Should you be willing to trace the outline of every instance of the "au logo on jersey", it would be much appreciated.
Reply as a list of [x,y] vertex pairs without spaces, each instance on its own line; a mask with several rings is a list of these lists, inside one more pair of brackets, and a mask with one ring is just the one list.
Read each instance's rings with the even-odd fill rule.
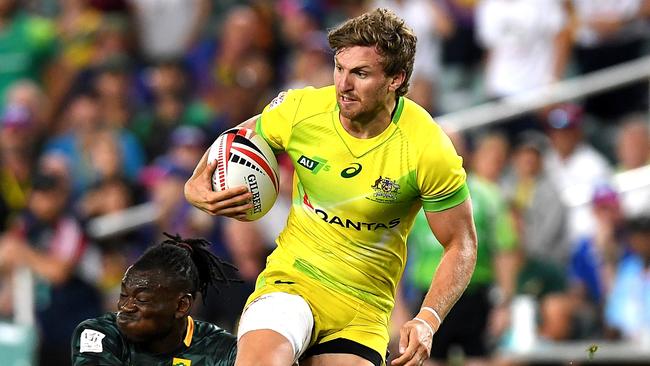
[[173,358],[172,362],[172,366],[191,366],[191,360],[189,360],[181,358]]
[[313,174],[317,174],[319,170],[320,170],[324,167],[326,168],[323,170],[328,170],[328,166],[326,166],[327,160],[317,157],[309,158],[303,155],[298,158],[297,163],[300,165],[311,171]]
[[369,199],[376,202],[386,203],[390,203],[395,201],[399,192],[400,186],[397,182],[398,181],[385,177],[380,176],[374,183],[371,187],[375,192]]

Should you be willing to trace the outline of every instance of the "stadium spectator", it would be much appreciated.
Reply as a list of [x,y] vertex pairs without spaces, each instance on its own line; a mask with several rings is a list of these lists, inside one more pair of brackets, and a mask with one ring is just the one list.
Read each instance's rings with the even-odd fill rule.
[[326,35],[322,32],[313,32],[310,37],[306,39],[304,44],[300,47],[296,49],[288,65],[288,75],[284,89],[295,89],[307,86],[322,87],[328,85],[331,81],[332,55],[327,42]]
[[121,160],[121,169],[125,178],[134,180],[144,163],[144,155],[138,142],[133,135],[122,129],[107,129],[102,120],[97,99],[93,94],[80,94],[73,98],[66,113],[65,132],[59,136],[52,137],[45,145],[45,153],[58,152],[64,154],[68,160],[71,173],[73,192],[73,198],[77,198],[94,182],[97,172],[97,167],[90,165],[90,152],[95,143],[105,131],[114,134],[118,142],[120,155],[127,158]]
[[55,82],[57,78],[53,78],[49,74],[55,63],[57,38],[54,25],[50,20],[32,15],[22,10],[18,0],[5,0],[0,3],[0,59],[2,59],[2,68],[0,68],[0,110],[4,107],[6,99],[6,92],[10,85],[19,80],[28,79],[38,82]]
[[186,62],[180,59],[168,59],[159,61],[143,70],[140,74],[145,104],[131,122],[129,127],[140,140],[146,151],[148,161],[153,161],[157,157],[165,154],[167,148],[170,144],[170,133],[179,126],[191,126],[200,127],[207,130],[215,118],[215,112],[208,103],[196,97],[195,81],[190,78]]
[[[569,28],[570,23],[565,0],[483,0],[478,3],[476,11],[476,21],[477,37],[487,52],[484,76],[488,98],[503,98],[548,85],[563,78],[571,43]],[[530,113],[504,122],[501,126],[506,129],[512,140],[518,133],[528,129],[542,129],[537,113]]]
[[201,239],[185,239],[168,235],[168,239],[149,249],[126,271],[122,280],[120,296],[117,306],[117,313],[111,312],[99,317],[86,320],[77,326],[72,339],[72,366],[100,365],[173,365],[220,366],[233,365],[236,352],[236,338],[215,325],[192,319],[190,311],[199,297],[206,298],[210,286],[216,289],[217,283],[230,283],[227,272],[231,267],[210,252],[207,247],[209,243]]
[[324,7],[321,1],[305,0],[281,0],[276,3],[276,11],[279,16],[281,30],[282,40],[287,43],[288,49],[290,51],[306,46],[315,33],[321,33],[324,26],[325,17]]
[[[623,173],[646,166],[650,163],[650,129],[648,125],[648,116],[644,114],[636,114],[625,118],[621,121],[616,142],[616,169],[618,173]],[[634,186],[628,191],[622,192],[621,197],[624,212],[626,217],[634,217],[642,215],[650,215],[650,185],[640,186]]]
[[[589,73],[638,58],[642,56],[647,33],[647,18],[650,13],[650,0],[572,0],[578,27],[575,36],[575,59],[577,67],[580,73]],[[585,105],[586,112],[599,118],[600,122],[607,123],[614,123],[629,112],[641,112],[647,109],[647,86],[642,83],[637,83],[587,98]]]
[[[37,275],[36,287],[34,291],[36,300],[36,313],[40,336],[39,357],[39,365],[66,365],[70,359],[69,340],[75,327],[80,321],[101,311],[101,300],[96,290],[84,280],[79,271],[79,267],[86,245],[86,239],[78,222],[66,212],[69,188],[65,184],[65,180],[55,175],[38,175],[33,178],[31,192],[28,198],[28,208],[6,232],[0,237],[0,256],[5,275],[22,266],[27,267]],[[12,289],[6,286],[2,289],[8,291]]]
[[644,346],[646,345],[650,336],[650,279],[648,275],[648,268],[650,261],[650,216],[642,216],[627,220],[626,225],[629,236],[630,247],[631,253],[621,259],[620,263],[618,264],[611,291],[606,301],[605,316],[606,325],[611,329],[611,336],[618,337],[636,342]]
[[572,335],[573,325],[574,303],[570,295],[566,273],[566,268],[560,267],[539,257],[526,256],[522,247],[518,252],[518,259],[516,263],[517,276],[515,296],[522,295],[531,297],[537,305],[536,322],[537,327],[536,332],[543,340],[560,341],[569,339]]
[[34,166],[34,161],[36,153],[33,148],[33,127],[34,123],[29,111],[23,107],[11,105],[7,107],[0,120],[0,188],[0,227],[4,232],[11,218],[27,206],[27,198],[31,180],[30,175]]
[[502,134],[497,132],[490,132],[476,137],[474,152],[472,155],[472,166],[474,173],[482,179],[495,185],[500,185],[504,177],[505,170],[508,162],[510,151],[510,144],[506,137]]
[[453,31],[449,38],[444,40],[442,54],[442,60],[445,65],[460,67],[461,69],[460,75],[470,75],[474,74],[475,70],[483,59],[483,51],[477,42],[475,17],[476,11],[476,6],[480,0],[441,0],[441,4],[449,14],[453,22]]
[[125,0],[129,5],[134,20],[139,42],[139,48],[145,59],[151,61],[182,57],[199,39],[209,18],[211,5],[210,0],[168,0],[161,2],[154,2],[146,0]]
[[577,337],[587,337],[603,336],[603,326],[602,317],[605,301],[610,292],[618,263],[628,249],[629,245],[628,235],[625,229],[625,220],[622,210],[619,195],[613,188],[607,185],[602,185],[597,187],[591,200],[591,205],[596,221],[595,230],[593,236],[584,237],[579,240],[571,254],[569,273],[571,292],[575,299],[577,308],[575,314],[577,320],[575,332]]
[[77,72],[90,66],[94,59],[94,53],[96,50],[96,43],[98,34],[102,25],[103,17],[103,13],[98,9],[92,5],[90,1],[82,0],[65,0],[61,2],[57,22],[58,34],[61,45],[61,59],[66,68],[73,72]]
[[512,168],[504,180],[503,189],[514,211],[520,218],[522,235],[521,242],[521,248],[529,256],[541,258],[552,262],[560,268],[567,267],[571,246],[567,236],[568,231],[567,224],[568,210],[566,206],[561,200],[557,199],[559,195],[557,188],[550,180],[544,166],[544,156],[549,146],[548,138],[539,131],[529,130],[521,133],[516,140],[512,157]]
[[111,57],[95,67],[92,79],[92,89],[95,94],[101,117],[102,123],[109,128],[118,130],[128,128],[137,105],[133,94],[132,85],[132,73],[130,61],[125,55]]
[[216,31],[218,35],[212,39],[207,39],[200,43],[189,55],[189,64],[193,79],[197,82],[196,89],[200,95],[210,98],[213,103],[217,104],[216,110],[227,109],[228,104],[222,104],[221,98],[227,95],[227,87],[235,84],[240,62],[250,54],[264,53],[264,47],[258,43],[269,31],[258,13],[250,6],[240,5],[229,9],[223,22]]
[[551,144],[544,157],[544,164],[551,180],[560,194],[561,198],[569,208],[569,216],[568,233],[570,242],[574,242],[582,236],[593,234],[594,222],[593,214],[588,206],[583,204],[589,202],[597,185],[609,182],[612,172],[609,164],[605,157],[583,138],[583,109],[577,104],[562,104],[549,111],[545,120],[545,128],[550,138]]
[[45,94],[43,89],[34,81],[28,79],[24,79],[15,82],[9,86],[6,96],[5,114],[11,108],[21,108],[25,109],[30,120],[32,122],[28,129],[30,134],[24,137],[31,146],[30,147],[33,153],[38,153],[42,148],[45,139],[52,131],[51,114],[53,113],[52,106],[49,99]]

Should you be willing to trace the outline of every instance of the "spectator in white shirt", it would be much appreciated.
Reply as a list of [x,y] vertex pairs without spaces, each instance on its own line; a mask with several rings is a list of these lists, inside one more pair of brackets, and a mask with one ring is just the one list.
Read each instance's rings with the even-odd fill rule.
[[569,207],[569,234],[570,242],[575,242],[578,238],[593,234],[595,220],[588,204],[596,186],[608,182],[611,177],[611,168],[604,156],[583,139],[582,126],[583,112],[582,107],[574,104],[565,104],[557,107],[549,112],[546,121],[546,126],[551,142],[551,148],[547,152],[545,158],[545,164],[549,178],[556,186],[563,200]]

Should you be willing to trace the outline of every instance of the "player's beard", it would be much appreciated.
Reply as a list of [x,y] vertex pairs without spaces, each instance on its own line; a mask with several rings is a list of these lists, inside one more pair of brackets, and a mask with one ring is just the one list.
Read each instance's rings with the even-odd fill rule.
[[356,101],[352,107],[353,108],[344,108],[339,103],[339,109],[341,116],[351,121],[362,123],[365,123],[373,121],[381,109],[381,104],[378,98],[373,98],[372,103],[371,103],[365,99],[355,99]]

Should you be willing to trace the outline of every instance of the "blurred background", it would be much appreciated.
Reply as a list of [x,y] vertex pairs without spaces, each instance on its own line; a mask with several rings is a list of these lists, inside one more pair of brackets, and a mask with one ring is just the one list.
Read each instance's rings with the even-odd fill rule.
[[[650,1],[646,0],[238,0],[0,0],[0,357],[3,365],[69,365],[71,332],[80,321],[116,309],[122,275],[130,263],[149,246],[160,241],[163,231],[210,239],[214,252],[236,265],[245,284],[225,287],[194,310],[197,316],[234,332],[239,314],[286,218],[290,202],[291,162],[280,156],[284,189],[271,213],[253,224],[211,217],[189,206],[183,198],[183,185],[201,155],[219,133],[256,113],[282,89],[331,84],[333,57],[326,40],[326,30],[373,7],[390,7],[412,27],[419,39],[409,97],[425,107],[449,133],[467,168],[479,240],[479,259],[473,280],[436,339],[430,365],[549,364],[650,364],[650,132],[649,97]],[[442,252],[421,216],[409,238],[409,259],[393,316],[392,351],[401,323],[416,313]]]

